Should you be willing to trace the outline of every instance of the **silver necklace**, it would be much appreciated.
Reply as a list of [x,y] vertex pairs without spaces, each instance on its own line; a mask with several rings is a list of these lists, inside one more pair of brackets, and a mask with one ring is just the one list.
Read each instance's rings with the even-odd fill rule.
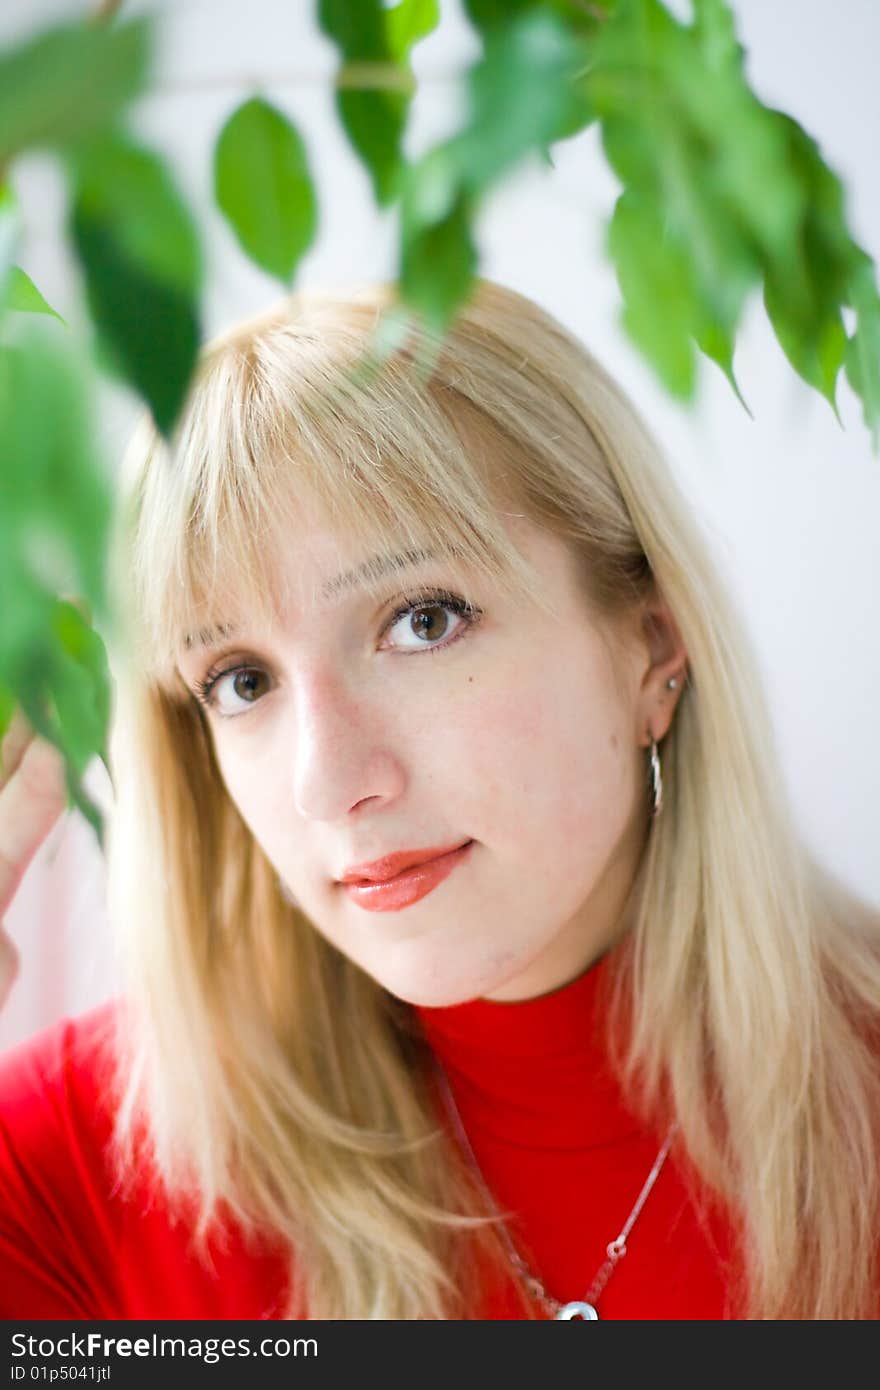
[[[627,1239],[668,1156],[678,1125],[676,1121],[671,1127],[634,1205],[619,1235],[606,1246],[606,1256],[583,1299],[562,1303],[548,1294],[543,1284],[527,1265],[516,1248],[505,1223],[501,1223],[500,1230],[509,1257],[528,1291],[555,1320],[600,1320],[596,1305],[616,1266],[627,1253]],[[486,1183],[463,1125],[445,1070],[435,1056],[434,1061],[442,1087],[445,1103],[461,1146],[473,1170],[487,1205],[498,1215],[498,1209]]]

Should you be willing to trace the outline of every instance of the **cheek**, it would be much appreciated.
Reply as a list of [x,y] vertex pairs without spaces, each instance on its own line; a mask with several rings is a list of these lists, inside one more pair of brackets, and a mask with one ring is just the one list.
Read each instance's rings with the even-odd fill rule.
[[620,834],[632,809],[633,783],[624,716],[618,695],[589,653],[582,660],[559,662],[553,670],[546,665],[530,682],[514,681],[504,692],[486,698],[460,724],[459,748],[468,770],[468,783],[473,789],[475,816],[489,844],[502,838],[548,846],[558,843],[604,843]]
[[277,780],[277,764],[274,778],[270,764],[263,764],[251,748],[237,752],[231,742],[225,745],[222,754],[218,753],[215,744],[215,758],[226,790],[242,818],[258,842],[271,856],[273,847],[273,829],[280,841],[283,837],[282,790]]

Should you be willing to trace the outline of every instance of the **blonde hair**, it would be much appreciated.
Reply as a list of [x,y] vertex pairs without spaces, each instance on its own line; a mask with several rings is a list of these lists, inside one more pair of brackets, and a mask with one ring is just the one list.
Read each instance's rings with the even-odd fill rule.
[[[656,585],[675,617],[688,653],[688,679],[663,747],[664,811],[651,827],[632,893],[633,924],[618,954],[608,1036],[628,1093],[647,1121],[675,1114],[696,1199],[723,1203],[741,1235],[742,1301],[748,1317],[870,1317],[876,1301],[880,1091],[877,1058],[880,961],[875,918],[809,855],[793,828],[758,670],[699,530],[656,446],[623,393],[571,334],[527,298],[482,279],[442,344],[412,335],[383,363],[371,357],[373,334],[394,288],[297,294],[209,346],[170,448],[143,423],[126,458],[114,563],[130,643],[119,652],[112,751],[117,797],[108,842],[110,900],[126,1005],[118,1031],[116,1158],[123,1178],[148,1157],[173,1203],[195,1201],[194,1241],[201,1251],[223,1210],[251,1234],[272,1233],[290,1257],[288,1317],[406,1319],[468,1317],[482,1282],[506,1267],[496,1225],[432,1108],[427,1050],[411,1011],[334,948],[283,895],[276,873],[239,815],[218,772],[204,715],[174,671],[175,653],[231,597],[255,623],[278,612],[276,547],[294,532],[298,507],[316,500],[332,523],[361,542],[421,547],[473,564],[501,584],[536,597],[535,581],[500,519],[511,507],[576,546],[594,611],[610,618],[630,610]],[[414,357],[428,343],[431,371],[414,370]]]

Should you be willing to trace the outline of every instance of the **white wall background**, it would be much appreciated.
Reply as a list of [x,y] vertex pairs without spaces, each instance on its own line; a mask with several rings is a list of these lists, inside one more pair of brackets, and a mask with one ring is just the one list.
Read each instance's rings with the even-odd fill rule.
[[[580,335],[631,392],[662,440],[744,613],[763,669],[786,777],[802,832],[825,861],[867,898],[880,903],[880,736],[875,717],[880,661],[877,609],[880,598],[880,458],[872,457],[858,402],[841,382],[841,430],[827,405],[793,376],[756,302],[748,317],[736,357],[740,383],[755,418],[747,418],[718,370],[705,363],[697,408],[678,407],[665,396],[618,328],[619,291],[602,249],[602,229],[617,192],[592,131],[556,149],[554,171],[534,168],[512,179],[488,205],[481,235],[482,272],[533,297]],[[278,298],[278,285],[248,264],[211,202],[211,153],[220,124],[239,102],[258,89],[286,110],[305,135],[320,196],[322,224],[317,244],[301,265],[298,284],[350,284],[394,275],[394,217],[375,211],[365,174],[347,146],[332,105],[333,47],[318,33],[311,3],[278,0],[165,0],[150,4],[130,1],[122,10],[154,13],[160,21],[158,84],[136,113],[137,126],[172,162],[205,230],[209,267],[204,326],[208,334]],[[868,0],[802,0],[732,0],[751,80],[764,102],[792,113],[814,137],[847,188],[851,227],[868,252],[880,260],[880,189],[877,178],[880,98],[875,59],[880,47],[880,7]],[[112,991],[102,861],[94,837],[80,817],[68,814],[35,859],[7,916],[7,926],[22,954],[22,971],[0,1019],[0,1050],[60,1017],[97,1004]],[[63,188],[50,160],[35,157],[17,164],[13,178],[25,212],[26,240],[20,259],[52,304],[76,324],[82,315],[76,274],[62,246]],[[460,107],[457,74],[478,48],[455,0],[441,0],[441,28],[414,51],[419,90],[410,120],[407,149],[414,154],[452,128]],[[49,21],[82,13],[87,0],[6,0],[0,13],[0,46],[35,32]],[[133,401],[108,389],[101,424],[109,464],[118,459],[133,417]],[[94,795],[108,795],[99,764],[89,774]]]

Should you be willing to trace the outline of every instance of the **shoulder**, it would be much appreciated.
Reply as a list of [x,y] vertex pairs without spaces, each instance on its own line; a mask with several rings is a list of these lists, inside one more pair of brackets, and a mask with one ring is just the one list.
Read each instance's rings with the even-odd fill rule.
[[0,1055],[0,1166],[9,1177],[10,1167],[20,1171],[24,1164],[32,1176],[41,1172],[51,1182],[53,1170],[69,1171],[75,1153],[89,1160],[90,1166],[98,1167],[112,1124],[112,1086],[114,1043],[121,1006],[118,1000],[112,999],[78,1016],[63,1018]]
[[110,1201],[114,1183],[105,1152],[113,1124],[112,1079],[113,1044],[120,1007],[113,999],[77,1017],[65,1017],[0,1055],[0,1189],[5,1195],[0,1207],[0,1261],[6,1277],[0,1290],[1,1316],[72,1317],[111,1307],[113,1226]]
[[65,1017],[9,1049],[0,1056],[0,1118],[21,1124],[31,1113],[42,1111],[47,1104],[63,1105],[80,1102],[97,1092],[104,1095],[112,1065],[113,1047],[121,1006],[117,999],[111,999],[76,1017]]

